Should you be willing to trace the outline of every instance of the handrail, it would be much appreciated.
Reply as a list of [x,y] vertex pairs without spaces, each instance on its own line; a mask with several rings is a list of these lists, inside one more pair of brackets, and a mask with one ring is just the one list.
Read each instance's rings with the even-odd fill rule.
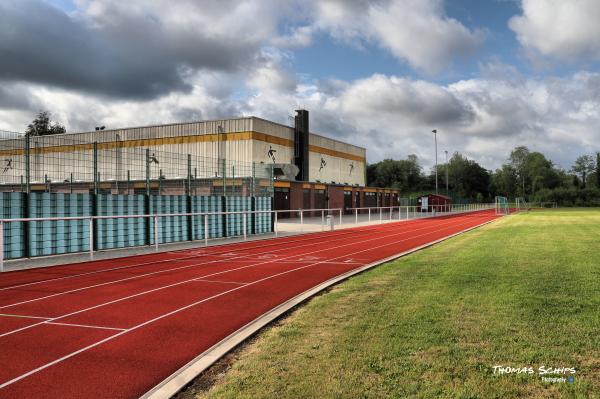
[[[317,208],[315,209],[263,210],[222,211],[212,212],[166,213],[123,215],[97,215],[53,217],[45,217],[0,219],[0,272],[4,271],[4,248],[5,244],[4,235],[5,225],[12,223],[23,222],[81,221],[88,220],[89,248],[90,260],[98,249],[94,248],[94,221],[99,220],[122,219],[154,219],[154,225],[153,233],[154,241],[153,246],[158,250],[159,246],[159,230],[162,218],[179,217],[199,217],[204,219],[204,232],[203,236],[204,244],[208,246],[209,234],[209,217],[224,215],[242,215],[243,224],[241,237],[247,240],[248,222],[248,215],[259,214],[272,214],[273,232],[276,238],[278,234],[278,215],[285,213],[299,213],[300,232],[304,231],[304,212],[321,212],[321,231],[325,230],[327,224],[333,231],[334,225],[333,219],[329,219],[332,213],[339,213],[338,227],[342,225],[344,208]],[[494,204],[468,204],[449,207],[445,205],[428,205],[428,209],[436,208],[431,212],[417,212],[421,205],[404,205],[381,207],[369,207],[347,208],[345,210],[353,210],[355,214],[355,224],[358,224],[358,218],[359,210],[368,210],[368,221],[371,222],[372,209],[379,209],[379,222],[398,220],[403,220],[405,214],[407,220],[411,218],[421,218],[441,216],[448,214],[481,210],[494,208]],[[384,209],[389,211],[389,217],[383,218]],[[393,217],[395,208],[398,208],[397,220]],[[326,222],[325,212],[330,213]],[[415,209],[414,213],[409,211]]]

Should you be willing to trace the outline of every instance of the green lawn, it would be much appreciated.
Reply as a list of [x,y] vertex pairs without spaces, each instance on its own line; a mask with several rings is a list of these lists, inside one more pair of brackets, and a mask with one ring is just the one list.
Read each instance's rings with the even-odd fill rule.
[[[599,397],[600,387],[600,210],[562,210],[558,209],[514,215],[352,278],[310,301],[236,353],[224,372],[212,372],[212,387],[203,390],[207,377],[201,377],[179,397],[240,398],[289,398],[310,397],[314,398],[451,397],[474,398],[559,397]],[[539,367],[575,367],[575,383],[546,383],[537,373]],[[495,365],[534,368],[535,374],[493,375]]]

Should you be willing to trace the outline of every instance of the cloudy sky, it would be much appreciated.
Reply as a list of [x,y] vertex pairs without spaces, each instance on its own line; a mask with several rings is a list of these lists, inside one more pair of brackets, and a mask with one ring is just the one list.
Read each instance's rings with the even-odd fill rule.
[[433,163],[432,128],[439,131],[439,153],[460,151],[491,169],[502,163],[514,146],[524,145],[547,154],[557,164],[568,169],[577,155],[600,151],[600,1],[596,0],[89,0],[1,0],[0,5],[0,130],[23,131],[39,110],[48,110],[71,131],[86,131],[100,124],[110,128],[253,115],[288,124],[294,109],[301,107],[311,111],[311,131],[366,146],[370,162],[389,157],[400,159],[414,152],[428,166]]

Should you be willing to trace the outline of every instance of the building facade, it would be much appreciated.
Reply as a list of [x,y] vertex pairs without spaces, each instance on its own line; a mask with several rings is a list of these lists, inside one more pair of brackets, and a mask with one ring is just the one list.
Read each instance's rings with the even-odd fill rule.
[[[21,184],[27,172],[31,184],[75,182],[99,181],[135,181],[149,179],[177,180],[186,178],[190,173],[188,156],[193,161],[192,174],[198,179],[247,177],[261,169],[268,169],[275,165],[290,165],[298,162],[298,150],[296,146],[296,128],[254,117],[239,118],[73,133],[50,136],[32,136],[26,146],[22,139],[0,141],[0,154],[7,164],[0,178],[2,184]],[[309,133],[306,154],[301,154],[307,170],[303,180],[313,182],[365,186],[366,149],[316,134]]]

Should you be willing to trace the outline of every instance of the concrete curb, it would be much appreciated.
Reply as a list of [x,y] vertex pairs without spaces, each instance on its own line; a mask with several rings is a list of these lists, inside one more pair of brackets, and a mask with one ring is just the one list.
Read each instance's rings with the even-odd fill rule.
[[499,219],[494,219],[463,230],[453,234],[375,262],[363,266],[330,279],[286,301],[250,322],[205,351],[143,395],[140,399],[165,399],[170,398],[191,382],[194,378],[207,369],[219,359],[276,319],[293,308],[324,290],[348,278],[380,265],[410,254],[469,231],[474,230]]

